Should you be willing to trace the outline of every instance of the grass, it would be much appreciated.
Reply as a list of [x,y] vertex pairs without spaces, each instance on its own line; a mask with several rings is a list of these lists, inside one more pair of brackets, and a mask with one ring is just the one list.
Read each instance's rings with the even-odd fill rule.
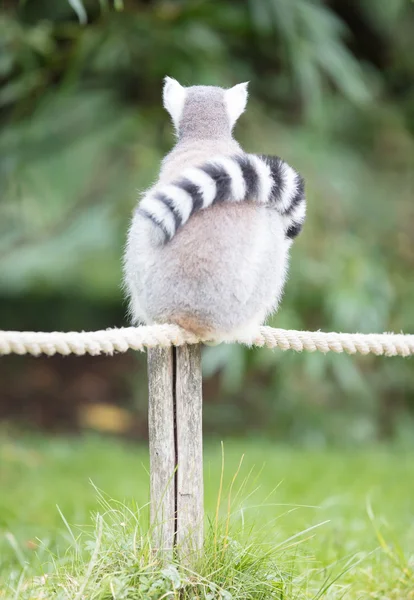
[[414,599],[414,562],[412,552],[414,537],[414,462],[411,452],[388,448],[348,451],[313,451],[283,447],[259,440],[226,443],[223,492],[216,521],[222,460],[220,443],[208,442],[205,449],[206,544],[203,555],[192,571],[175,563],[162,566],[154,559],[148,532],[148,457],[146,448],[98,437],[87,437],[75,439],[22,437],[3,434],[0,443],[0,598],[103,599],[171,598],[216,600],[281,598],[286,599]]

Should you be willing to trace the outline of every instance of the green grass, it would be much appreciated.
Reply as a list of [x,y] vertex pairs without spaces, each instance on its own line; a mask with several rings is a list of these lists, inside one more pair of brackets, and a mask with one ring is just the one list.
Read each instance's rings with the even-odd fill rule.
[[[0,598],[112,599],[161,598],[249,599],[282,598],[414,599],[414,463],[412,453],[396,449],[310,451],[283,447],[257,440],[225,443],[224,487],[217,528],[215,518],[222,462],[220,442],[208,442],[205,449],[206,547],[195,573],[172,564],[163,569],[153,557],[148,537],[148,457],[146,448],[97,437],[75,439],[20,437],[3,434],[0,445]],[[229,490],[243,454],[244,458],[233,487],[229,505]]]

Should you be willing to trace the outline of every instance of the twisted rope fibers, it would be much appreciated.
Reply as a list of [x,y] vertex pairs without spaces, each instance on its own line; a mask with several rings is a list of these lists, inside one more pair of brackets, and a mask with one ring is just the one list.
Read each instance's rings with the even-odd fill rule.
[[[34,332],[0,331],[0,355],[17,354],[21,355],[28,354],[35,356],[42,354],[52,356],[56,354],[66,355],[73,354],[80,356],[87,354],[93,355],[123,353],[130,349],[142,352],[145,348],[178,346],[186,344],[194,344],[202,341],[196,336],[175,325],[154,325],[146,326],[103,330],[91,332]],[[386,333],[382,334],[336,333],[315,332],[278,329],[269,327],[260,327],[255,335],[248,339],[235,339],[231,341],[259,347],[278,348],[284,351],[289,350],[314,352],[319,351],[325,353],[329,352],[366,355],[370,353],[378,355],[407,357],[414,354],[414,335]]]

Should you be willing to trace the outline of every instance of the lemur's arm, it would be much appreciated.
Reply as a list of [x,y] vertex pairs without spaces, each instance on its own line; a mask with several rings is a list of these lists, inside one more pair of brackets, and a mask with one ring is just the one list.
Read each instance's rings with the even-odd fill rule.
[[194,213],[218,203],[252,201],[276,210],[280,215],[287,238],[294,239],[301,230],[306,215],[306,204],[303,179],[298,173],[279,157],[249,154],[240,154],[229,157],[225,156],[216,157],[197,167],[192,167],[183,171],[182,176],[170,184],[154,187],[144,196],[137,208],[137,214],[151,221],[160,233],[160,243],[167,243]]

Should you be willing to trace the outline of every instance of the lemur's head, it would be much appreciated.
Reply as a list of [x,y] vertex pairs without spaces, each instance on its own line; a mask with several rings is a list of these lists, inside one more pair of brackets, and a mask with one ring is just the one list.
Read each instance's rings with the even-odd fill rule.
[[174,79],[166,76],[163,92],[163,98],[164,108],[170,113],[178,138],[194,138],[198,139],[228,137],[240,115],[244,112],[248,96],[247,83],[242,83],[228,89],[212,86],[200,86],[184,87]]

